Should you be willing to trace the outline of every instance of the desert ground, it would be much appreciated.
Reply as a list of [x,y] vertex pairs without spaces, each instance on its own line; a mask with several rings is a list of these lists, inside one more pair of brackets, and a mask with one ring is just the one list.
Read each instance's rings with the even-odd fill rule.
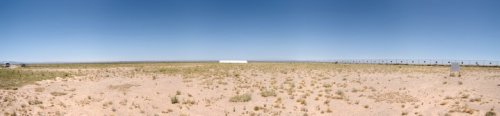
[[185,116],[237,116],[241,115],[262,116],[274,115],[293,116],[316,116],[320,115],[337,116],[384,116],[405,115],[428,116],[459,116],[463,115],[484,116],[493,116],[500,113],[500,67],[462,67],[461,75],[450,76],[450,66],[383,65],[369,64],[300,63],[259,63],[237,64],[199,63],[125,63],[121,64],[49,64],[29,65],[28,67],[11,69],[0,69],[0,115],[66,115],[70,116],[77,115],[135,116],[139,115],[154,116],[162,115]]

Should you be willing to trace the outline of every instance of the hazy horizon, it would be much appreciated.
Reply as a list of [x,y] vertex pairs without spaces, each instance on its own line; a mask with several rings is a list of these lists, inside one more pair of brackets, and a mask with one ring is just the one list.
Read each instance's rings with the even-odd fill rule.
[[247,60],[325,60],[348,59],[440,59],[463,60],[500,60],[500,1],[488,0],[465,0],[461,1],[447,0],[400,1],[396,0],[383,0],[379,1],[361,0],[348,1],[340,0],[314,0],[310,1],[286,0],[231,1],[227,0],[211,1],[202,0],[170,1],[100,0],[78,1],[50,0],[46,1],[28,0],[0,0],[0,38],[1,44],[0,61],[39,62],[82,62],[105,61],[168,61],[191,60],[222,60],[226,59]]

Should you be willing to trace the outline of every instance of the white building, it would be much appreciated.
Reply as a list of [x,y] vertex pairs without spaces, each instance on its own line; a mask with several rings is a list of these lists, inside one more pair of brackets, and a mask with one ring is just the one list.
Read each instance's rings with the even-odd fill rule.
[[249,62],[246,60],[219,60],[219,63],[241,63],[245,64]]

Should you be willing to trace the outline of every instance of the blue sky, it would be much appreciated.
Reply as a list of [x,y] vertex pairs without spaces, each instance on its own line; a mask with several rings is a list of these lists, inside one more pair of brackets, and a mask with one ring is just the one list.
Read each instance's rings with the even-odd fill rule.
[[122,61],[145,60],[207,60],[230,59],[266,60],[323,60],[346,59],[449,59],[500,60],[500,6],[500,2],[496,0],[42,0],[1,0],[0,5],[0,60],[32,62],[79,61]]

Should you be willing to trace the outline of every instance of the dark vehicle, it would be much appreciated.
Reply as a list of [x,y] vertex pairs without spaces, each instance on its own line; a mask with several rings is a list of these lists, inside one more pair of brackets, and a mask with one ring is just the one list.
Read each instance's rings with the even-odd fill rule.
[[7,63],[6,62],[5,67],[9,68],[7,67],[10,67],[10,63]]

